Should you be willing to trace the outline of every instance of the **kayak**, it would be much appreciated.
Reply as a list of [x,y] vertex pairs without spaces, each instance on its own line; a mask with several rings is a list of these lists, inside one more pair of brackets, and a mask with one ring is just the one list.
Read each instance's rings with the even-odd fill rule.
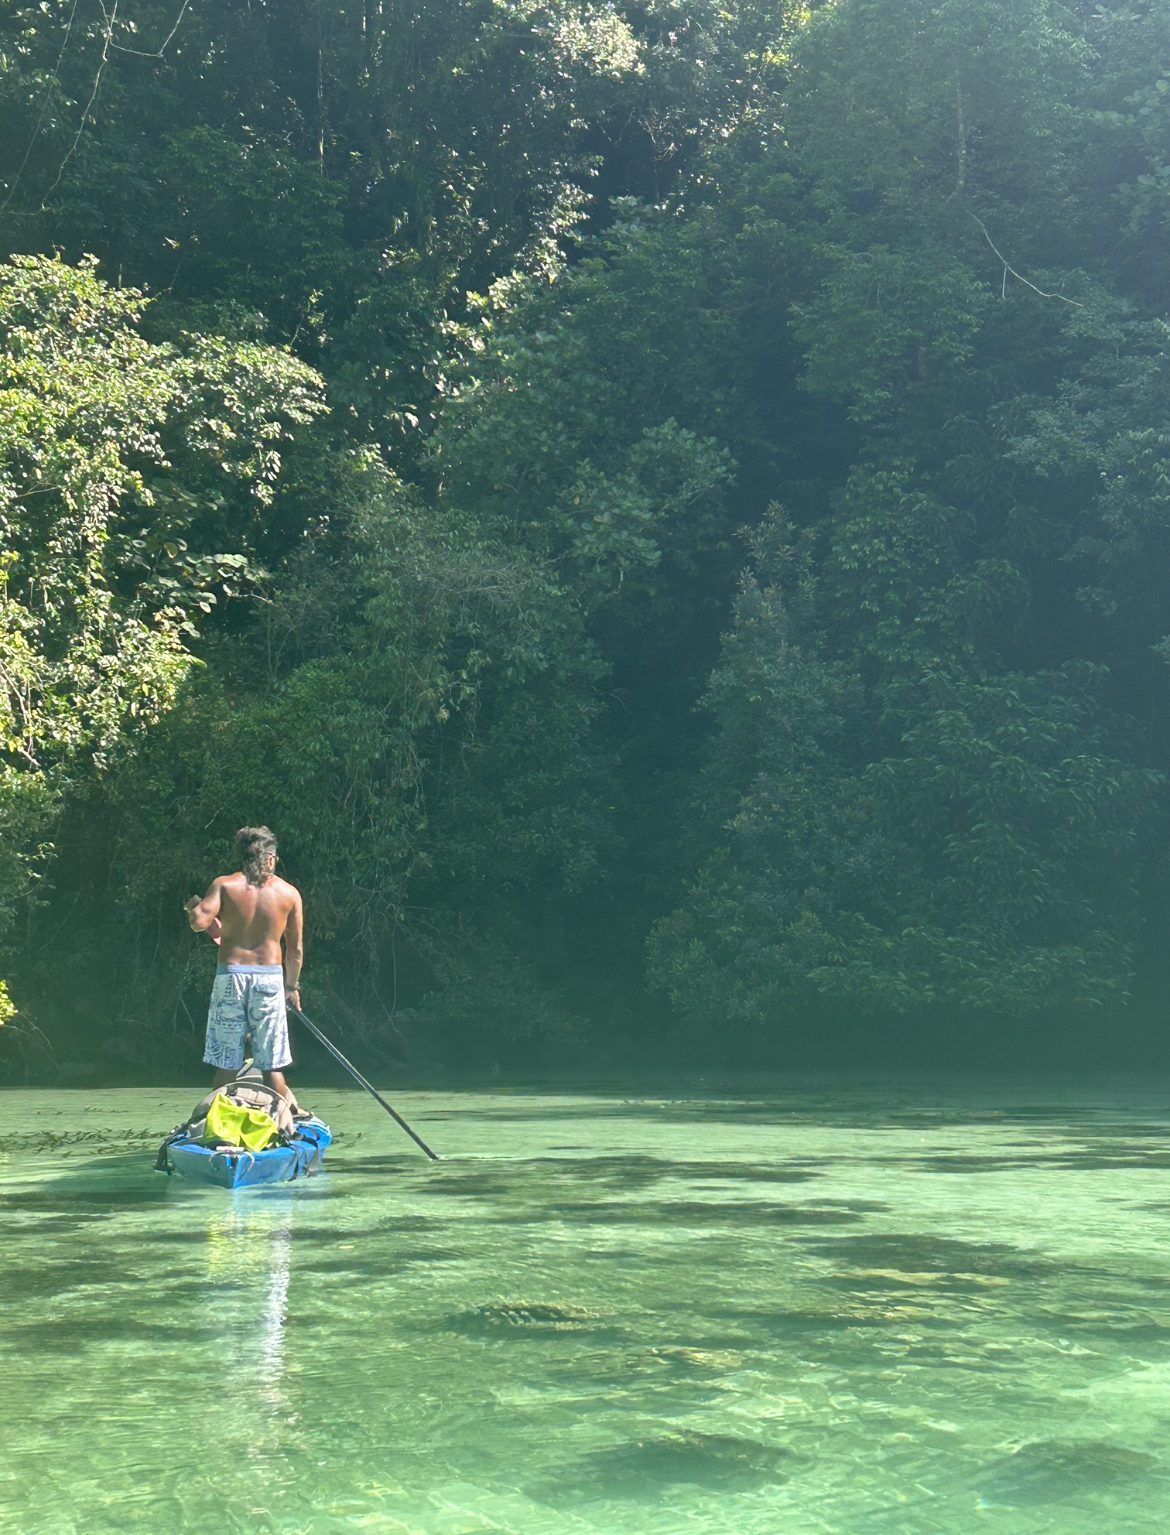
[[228,1188],[234,1188],[286,1182],[310,1175],[318,1169],[325,1151],[331,1143],[330,1129],[319,1119],[314,1116],[297,1121],[295,1132],[287,1143],[256,1151],[220,1145],[207,1145],[185,1134],[165,1142],[159,1160],[159,1170],[177,1173],[191,1181]]

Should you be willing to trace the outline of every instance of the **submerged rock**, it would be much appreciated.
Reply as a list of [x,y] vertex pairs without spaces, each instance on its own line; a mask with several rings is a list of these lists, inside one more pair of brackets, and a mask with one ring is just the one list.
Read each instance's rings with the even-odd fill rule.
[[988,1503],[1024,1504],[1052,1502],[1089,1490],[1135,1479],[1157,1469],[1162,1464],[1157,1457],[1104,1441],[1066,1441],[1048,1440],[1026,1444],[992,1468],[982,1487],[983,1500]]
[[696,1367],[720,1372],[740,1368],[744,1362],[742,1353],[718,1349],[708,1349],[677,1345],[665,1345],[652,1348],[649,1352],[652,1358],[678,1365]]
[[541,1497],[551,1500],[592,1501],[614,1497],[630,1500],[657,1500],[665,1488],[684,1484],[722,1493],[753,1491],[787,1481],[794,1457],[790,1450],[731,1435],[683,1431],[636,1440],[584,1456],[558,1478],[555,1486],[540,1488]]
[[448,1324],[453,1330],[476,1334],[515,1330],[540,1331],[572,1331],[591,1330],[604,1322],[605,1318],[600,1311],[563,1303],[516,1301],[500,1301],[486,1304],[450,1318]]

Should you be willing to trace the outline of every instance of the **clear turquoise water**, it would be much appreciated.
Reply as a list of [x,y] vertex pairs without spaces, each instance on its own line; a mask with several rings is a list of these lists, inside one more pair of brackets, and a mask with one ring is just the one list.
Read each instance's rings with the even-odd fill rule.
[[21,1535],[334,1532],[809,1535],[1108,1535],[1166,1530],[1170,1520],[1170,1101],[1153,1087],[1039,1089],[1023,1084],[872,1086],[819,1082],[765,1095],[706,1092],[666,1095],[406,1094],[399,1106],[446,1158],[429,1166],[367,1098],[323,1091],[308,1099],[341,1134],[324,1176],[286,1189],[232,1193],[190,1187],[152,1172],[153,1144],[192,1106],[188,1092],[0,1093],[2,1230],[0,1343],[0,1529]]

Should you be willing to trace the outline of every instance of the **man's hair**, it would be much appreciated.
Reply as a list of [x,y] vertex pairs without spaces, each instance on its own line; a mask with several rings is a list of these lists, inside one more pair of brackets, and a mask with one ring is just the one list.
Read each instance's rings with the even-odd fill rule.
[[271,873],[267,865],[268,856],[277,854],[277,841],[270,829],[264,826],[256,827],[243,827],[235,834],[233,856],[238,861],[250,884],[259,885],[266,883]]

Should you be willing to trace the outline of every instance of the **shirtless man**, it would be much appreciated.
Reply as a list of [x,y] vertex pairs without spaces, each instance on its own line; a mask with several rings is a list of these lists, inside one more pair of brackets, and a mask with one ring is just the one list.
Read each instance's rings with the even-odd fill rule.
[[[254,1064],[263,1071],[265,1080],[280,1093],[291,1097],[282,1070],[291,1063],[285,997],[299,1010],[300,1003],[298,982],[302,961],[303,904],[298,890],[275,874],[277,841],[268,827],[244,827],[236,835],[233,856],[240,861],[241,871],[214,879],[205,897],[192,896],[185,904],[190,926],[194,932],[208,932],[221,948],[209,1011],[204,1062],[217,1068],[214,1085],[219,1087],[234,1079],[243,1066],[245,1036],[251,1034]],[[281,939],[285,942],[283,968],[281,962]]]

